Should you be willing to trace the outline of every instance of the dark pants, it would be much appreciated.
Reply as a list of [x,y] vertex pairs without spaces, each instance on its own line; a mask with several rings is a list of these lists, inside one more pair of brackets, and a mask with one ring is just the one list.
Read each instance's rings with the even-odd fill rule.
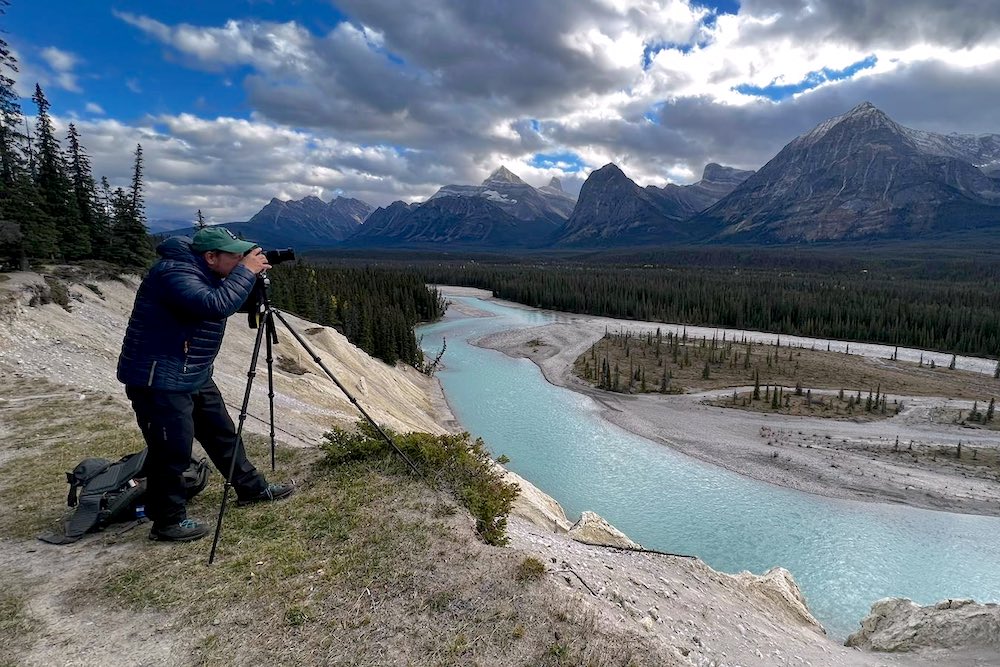
[[147,482],[146,512],[157,527],[174,524],[186,519],[186,493],[182,475],[191,462],[193,438],[197,438],[217,469],[225,476],[228,472],[235,452],[236,459],[232,483],[240,499],[263,493],[268,483],[248,460],[243,445],[238,443],[235,427],[216,384],[211,379],[194,393],[169,392],[134,386],[126,386],[126,393],[131,402],[148,448],[146,464]]

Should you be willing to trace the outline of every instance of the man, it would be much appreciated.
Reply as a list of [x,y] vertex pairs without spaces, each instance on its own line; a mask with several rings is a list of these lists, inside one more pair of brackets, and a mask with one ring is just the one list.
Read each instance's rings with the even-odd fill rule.
[[226,476],[235,455],[233,483],[240,504],[276,500],[292,495],[291,485],[269,484],[249,461],[219,391],[212,378],[213,364],[221,345],[227,318],[236,312],[251,294],[259,273],[271,267],[259,246],[243,241],[224,228],[210,227],[198,231],[192,239],[179,236],[167,239],[156,248],[159,258],[139,287],[119,358],[117,377],[124,384],[148,448],[146,513],[153,521],[149,539],[169,541],[192,541],[207,535],[207,526],[187,518],[185,487],[182,475],[190,463],[193,438],[197,438],[216,467]]

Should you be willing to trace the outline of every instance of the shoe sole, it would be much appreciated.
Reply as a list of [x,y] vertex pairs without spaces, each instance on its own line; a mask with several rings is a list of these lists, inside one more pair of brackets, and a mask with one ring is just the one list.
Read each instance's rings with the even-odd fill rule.
[[294,490],[290,490],[288,493],[270,498],[246,500],[236,500],[236,506],[240,507],[279,501],[287,498],[294,494]]
[[154,541],[175,542],[188,542],[195,541],[204,537],[209,533],[206,532],[194,535],[181,537],[169,537],[156,534],[150,532],[149,539]]

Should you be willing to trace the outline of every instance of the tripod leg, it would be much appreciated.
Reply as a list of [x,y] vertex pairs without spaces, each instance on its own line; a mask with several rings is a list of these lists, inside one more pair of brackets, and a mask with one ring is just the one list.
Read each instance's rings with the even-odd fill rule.
[[364,409],[354,397],[334,375],[298,332],[295,331],[284,317],[281,312],[276,309],[272,309],[273,314],[280,320],[296,340],[320,367],[373,427],[391,447],[420,478],[420,472],[416,466]]
[[226,479],[223,496],[220,507],[212,546],[208,563],[213,564],[221,532],[222,523],[227,504],[229,492],[232,487],[232,479],[234,474],[235,464],[239,454],[239,448],[243,446],[242,433],[247,414],[252,385],[256,372],[256,368],[263,336],[266,330],[266,326],[258,326],[256,338],[249,369],[247,375],[247,383],[238,423],[236,438],[236,447]]
[[275,425],[273,367],[273,345],[272,341],[277,341],[272,311],[269,308],[266,312],[263,325],[266,330],[266,355],[268,386],[270,438],[271,458],[271,468],[272,472],[276,470],[275,457]]

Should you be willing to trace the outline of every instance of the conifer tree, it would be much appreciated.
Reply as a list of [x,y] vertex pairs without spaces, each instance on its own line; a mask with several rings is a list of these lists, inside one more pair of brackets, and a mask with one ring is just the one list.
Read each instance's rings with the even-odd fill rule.
[[208,226],[206,222],[202,213],[201,209],[198,209],[197,212],[196,225],[195,225],[198,230],[204,229]]
[[[23,270],[27,268],[23,240],[22,223],[29,206],[27,194],[31,191],[26,187],[29,183],[22,148],[23,135],[20,130],[22,117],[18,96],[14,90],[15,81],[13,76],[17,71],[17,64],[6,42],[0,37],[0,259],[6,257]],[[0,5],[0,16],[5,12],[6,0],[1,0]]]
[[[35,179],[40,197],[41,208],[46,217],[26,240],[29,245],[29,252],[40,258],[53,258],[66,249],[72,259],[81,256],[76,243],[80,230],[79,214],[66,171],[60,148],[49,113],[50,104],[37,83],[32,98],[37,107],[36,125],[37,161],[37,174]],[[66,243],[68,248],[61,248],[61,243]]]
[[[145,222],[142,174],[142,148],[137,143],[133,175],[128,193],[119,187],[114,194],[112,203],[113,213],[112,227],[114,240],[113,253],[114,260],[124,267],[139,270],[145,269],[152,262],[154,255],[149,240]],[[370,352],[371,346],[359,345],[363,349]]]
[[74,124],[70,123],[68,129],[67,140],[69,144],[67,159],[69,174],[77,209],[78,223],[75,236],[67,239],[70,230],[67,229],[62,242],[63,249],[68,259],[75,259],[96,254],[93,250],[100,241],[98,237],[99,228],[96,207],[96,186],[92,175],[89,157],[80,142],[79,134]]
[[987,410],[985,415],[984,422],[989,422],[993,420],[995,407],[995,398],[991,397]]

